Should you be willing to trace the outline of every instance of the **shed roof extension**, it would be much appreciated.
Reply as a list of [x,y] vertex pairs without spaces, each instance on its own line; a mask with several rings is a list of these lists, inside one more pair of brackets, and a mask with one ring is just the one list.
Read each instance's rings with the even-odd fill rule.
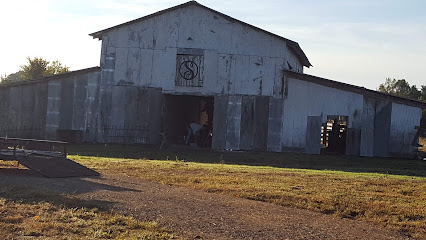
[[106,29],[102,30],[89,34],[91,36],[100,40],[102,40],[102,36],[106,33],[114,29],[129,25],[137,22],[146,20],[151,18],[168,12],[187,7],[192,5],[201,7],[205,9],[215,13],[232,22],[236,22],[254,29],[254,30],[263,32],[269,35],[280,39],[286,42],[287,46],[293,51],[303,66],[309,67],[312,66],[304,52],[301,48],[298,43],[275,34],[252,25],[231,17],[215,10],[202,5],[195,1],[191,1],[166,9],[157,12],[134,20],[117,25]]
[[302,73],[295,72],[290,70],[283,70],[286,77],[292,78],[309,82],[333,88],[356,93],[366,96],[388,100],[393,102],[411,106],[418,107],[422,109],[426,109],[426,102],[419,101],[411,99],[396,96],[368,89],[362,87],[340,82],[332,80],[310,75]]

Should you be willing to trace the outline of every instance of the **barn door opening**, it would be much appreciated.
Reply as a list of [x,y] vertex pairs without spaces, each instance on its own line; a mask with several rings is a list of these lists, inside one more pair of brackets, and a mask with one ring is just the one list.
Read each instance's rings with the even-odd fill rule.
[[166,135],[168,145],[169,144],[185,144],[186,137],[188,132],[188,128],[191,123],[196,123],[204,126],[204,130],[197,138],[191,137],[190,144],[194,146],[195,145],[201,147],[211,147],[211,143],[213,127],[214,97],[206,96],[208,97],[164,94],[163,117],[163,128]]
[[346,138],[347,130],[348,116],[331,115],[327,115],[327,122],[323,124],[321,132],[321,144],[322,144],[326,154],[346,154]]

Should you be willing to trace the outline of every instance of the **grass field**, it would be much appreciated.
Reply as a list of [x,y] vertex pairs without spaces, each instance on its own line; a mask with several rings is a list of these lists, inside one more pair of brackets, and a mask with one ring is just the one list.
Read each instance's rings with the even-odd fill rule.
[[[111,211],[107,209],[99,209],[95,201],[89,202],[76,199],[71,196],[59,195],[57,193],[31,189],[24,186],[1,183],[0,188],[0,239],[31,239],[35,238],[46,239],[152,239],[156,240],[165,239],[178,239],[170,233],[153,222],[143,222],[131,217],[127,217]],[[7,167],[11,163],[0,162],[0,167]]]
[[[175,148],[160,150],[154,147],[144,146],[98,145],[78,145],[69,147],[70,158],[100,172],[140,178],[165,184],[191,188],[248,199],[269,202],[279,205],[301,208],[372,223],[403,232],[419,239],[426,239],[426,161],[421,160],[323,156],[283,153],[229,152],[217,152],[199,149]],[[95,202],[84,202],[75,198],[47,192],[41,192],[23,187],[1,184],[0,189],[0,238],[9,239],[21,236],[32,237],[58,237],[70,239],[87,238],[91,239],[106,238],[131,239],[175,239],[171,233],[159,227],[154,223],[147,223],[112,212],[107,209],[99,209]]]
[[119,174],[160,182],[164,184],[180,186],[256,200],[269,202],[280,205],[307,209],[373,223],[406,233],[420,239],[426,238],[426,161],[421,160],[368,158],[333,156],[318,156],[282,153],[216,152],[199,150],[175,149],[162,151],[152,148],[136,146],[120,146],[116,145],[96,146],[87,145],[71,148],[72,159],[101,172]]

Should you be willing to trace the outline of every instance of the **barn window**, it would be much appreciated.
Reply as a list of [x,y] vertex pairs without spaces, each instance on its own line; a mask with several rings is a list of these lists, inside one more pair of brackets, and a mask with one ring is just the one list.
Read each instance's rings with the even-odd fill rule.
[[177,54],[176,75],[176,79],[175,84],[176,86],[199,87],[203,87],[203,81],[204,59],[204,55],[182,54]]

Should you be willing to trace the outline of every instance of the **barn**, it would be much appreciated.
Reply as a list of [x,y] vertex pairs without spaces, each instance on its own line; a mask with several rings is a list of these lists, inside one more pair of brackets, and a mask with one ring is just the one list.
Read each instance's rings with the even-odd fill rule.
[[53,139],[79,142],[159,144],[163,135],[169,143],[182,144],[188,124],[193,122],[207,125],[212,131],[211,148],[222,150],[290,151],[314,154],[329,152],[359,156],[410,156],[416,148],[421,111],[426,108],[426,103],[393,96],[356,86],[309,75],[303,73],[304,68],[312,66],[298,43],[243,22],[192,1],[128,22],[90,34],[94,38],[102,41],[100,66],[34,80],[0,85],[0,131],[3,136]]

